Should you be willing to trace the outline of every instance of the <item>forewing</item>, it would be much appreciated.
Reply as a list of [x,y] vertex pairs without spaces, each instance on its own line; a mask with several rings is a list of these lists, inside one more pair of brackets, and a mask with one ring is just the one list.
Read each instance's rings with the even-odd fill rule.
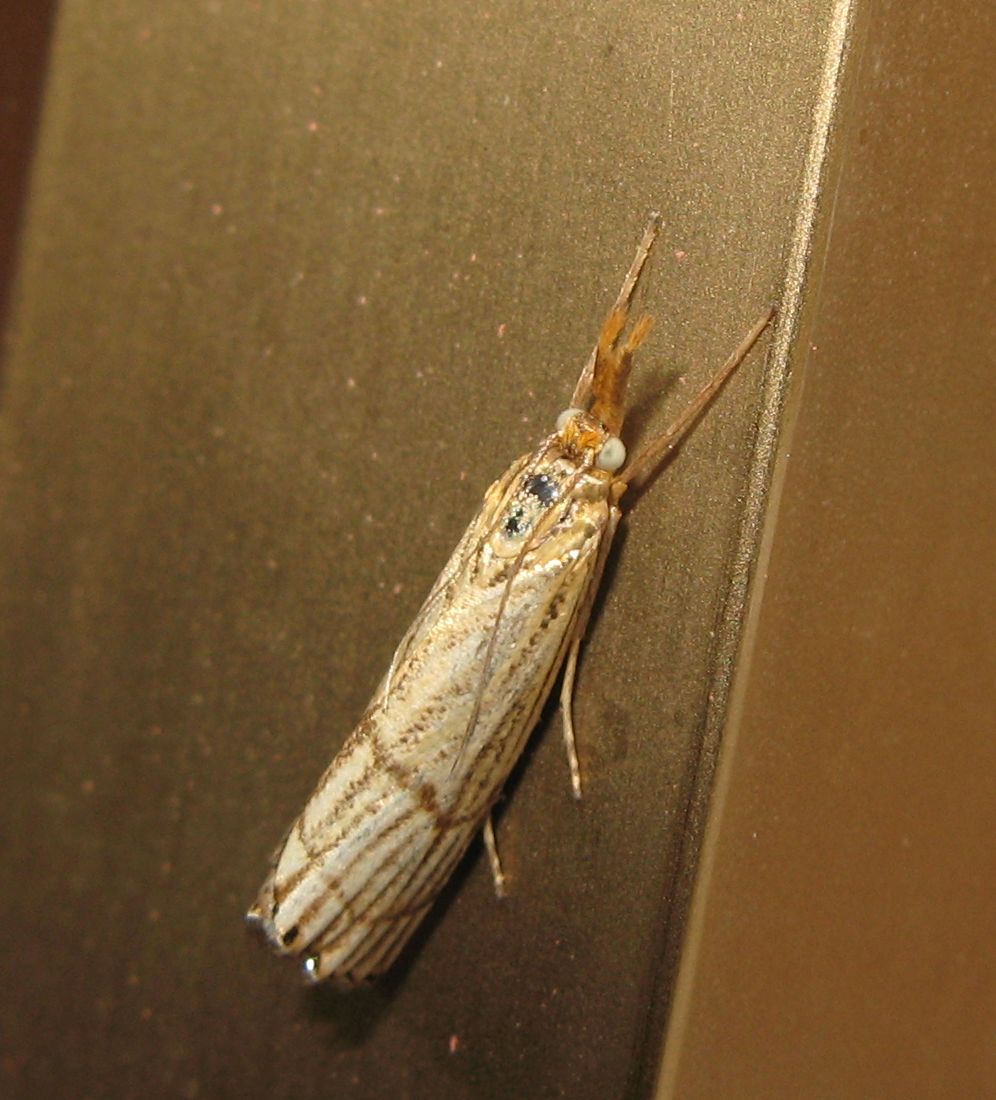
[[326,772],[276,857],[253,913],[279,952],[306,955],[306,969],[316,979],[332,976],[353,983],[383,970],[393,961],[463,854],[504,784],[555,678],[594,570],[605,525],[598,508],[552,534],[519,562],[497,557],[486,547],[516,479],[531,460],[527,455],[494,484],[397,651],[388,672],[363,719]]

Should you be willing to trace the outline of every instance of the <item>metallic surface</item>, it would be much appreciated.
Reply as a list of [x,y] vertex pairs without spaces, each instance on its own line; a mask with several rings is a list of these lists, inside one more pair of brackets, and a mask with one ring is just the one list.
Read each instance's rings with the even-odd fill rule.
[[[888,116],[902,137],[868,175],[895,188],[831,226],[820,132],[846,42],[863,43],[871,16],[829,0],[595,5],[245,4],[234,0],[62,4],[31,191],[3,397],[0,487],[1,723],[7,787],[1,809],[5,916],[4,1094],[85,1096],[643,1097],[653,1088],[796,333],[831,322],[852,363],[920,363],[920,374],[860,375],[868,388],[898,400],[913,431],[909,449],[868,454],[867,500],[880,498],[888,458],[896,498],[912,461],[930,490],[923,499],[956,534],[961,502],[980,509],[989,435],[938,398],[979,368],[976,312],[930,334],[900,292],[920,280],[977,306],[983,282],[980,257],[967,246],[984,221],[977,191],[948,189],[916,224],[902,205],[949,176],[917,131],[917,108],[963,154],[969,134],[934,85]],[[497,825],[511,896],[496,904],[484,858],[471,858],[401,960],[377,987],[349,996],[305,989],[240,930],[241,914],[257,884],[261,858],[352,725],[486,484],[551,426],[590,347],[648,208],[667,219],[642,304],[658,318],[631,387],[630,450],[665,425],[765,308],[796,286],[766,384],[760,355],[743,368],[662,476],[632,503],[611,561],[578,681],[576,714],[587,798],[573,804],[555,718],[539,730]],[[903,75],[916,58],[950,72],[945,93],[964,104],[961,52],[926,54],[926,35],[952,42],[971,20],[886,5],[875,25]],[[874,395],[813,408],[802,432],[815,355],[805,357],[795,441],[815,433],[832,454],[852,443]],[[715,1031],[689,1000],[683,1007],[679,1070],[693,1084]],[[834,296],[814,296],[827,237],[857,249],[862,264]],[[861,148],[858,89],[826,118],[825,135]],[[895,577],[922,581],[932,630],[942,618],[943,587],[898,565]],[[929,649],[947,677],[972,676],[951,648],[959,629]],[[871,319],[853,328],[849,310],[872,307],[871,289],[888,295],[878,341]],[[802,548],[794,568],[811,581],[824,541]],[[861,639],[873,620],[825,620]],[[698,965],[707,966],[704,916],[695,924]],[[921,446],[931,425],[947,448],[939,457]],[[957,541],[938,548],[952,572]],[[918,267],[909,250],[934,243]]]
[[807,311],[795,350],[796,378],[761,561],[765,580],[755,587],[666,1049],[660,1097],[959,1097],[991,1095],[996,1074],[996,696],[996,600],[996,371],[993,282],[996,253],[996,136],[991,67],[996,28],[989,5],[893,4],[860,12],[829,175],[833,185],[816,224],[821,272],[812,272]]

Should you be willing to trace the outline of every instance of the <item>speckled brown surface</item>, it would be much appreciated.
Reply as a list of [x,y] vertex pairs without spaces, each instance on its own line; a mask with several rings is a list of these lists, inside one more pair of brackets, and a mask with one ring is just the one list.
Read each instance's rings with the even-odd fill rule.
[[[813,140],[834,7],[830,3],[537,5],[152,3],[127,0],[108,6],[63,5],[24,246],[4,407],[2,545],[7,793],[2,812],[7,909],[4,1070],[14,1094],[109,1096],[600,1097],[647,1094],[655,1073],[756,531],[791,333],[807,254],[806,194],[818,207]],[[612,561],[579,682],[577,714],[589,797],[572,804],[555,718],[539,730],[498,825],[512,896],[497,905],[479,852],[467,863],[395,972],[372,992],[306,991],[239,928],[272,846],[359,713],[403,631],[489,480],[546,428],[564,404],[652,204],[669,222],[642,299],[659,323],[633,386],[635,435],[660,427],[768,303],[789,294],[766,382],[761,355],[738,376],[662,478],[640,499]]]

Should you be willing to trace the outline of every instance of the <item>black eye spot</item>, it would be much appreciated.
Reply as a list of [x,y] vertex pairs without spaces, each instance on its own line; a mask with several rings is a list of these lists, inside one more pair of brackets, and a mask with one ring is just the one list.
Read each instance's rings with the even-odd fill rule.
[[524,528],[523,517],[524,519],[524,510],[521,505],[515,505],[510,511],[505,523],[504,528],[506,534],[511,536],[520,534]]
[[536,474],[528,477],[523,486],[525,492],[535,497],[544,504],[548,504],[557,499],[559,493],[557,482],[547,474]]

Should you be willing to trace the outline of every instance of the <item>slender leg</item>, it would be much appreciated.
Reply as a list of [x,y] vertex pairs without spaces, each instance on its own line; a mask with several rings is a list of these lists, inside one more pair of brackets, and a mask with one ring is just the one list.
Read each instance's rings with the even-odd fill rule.
[[500,899],[506,896],[505,878],[497,848],[492,817],[490,812],[483,827],[483,837],[488,856],[491,869],[496,896]]
[[583,634],[577,632],[572,639],[566,660],[560,695],[563,732],[574,798],[580,800],[582,796],[582,788],[580,766],[577,751],[572,709],[573,705],[573,694],[578,658]]
[[589,586],[572,631],[565,663],[560,695],[564,739],[574,797],[579,800],[582,796],[582,782],[573,721],[573,692],[580,649],[605,564],[621,514],[618,508],[613,505],[598,552],[598,556]]

